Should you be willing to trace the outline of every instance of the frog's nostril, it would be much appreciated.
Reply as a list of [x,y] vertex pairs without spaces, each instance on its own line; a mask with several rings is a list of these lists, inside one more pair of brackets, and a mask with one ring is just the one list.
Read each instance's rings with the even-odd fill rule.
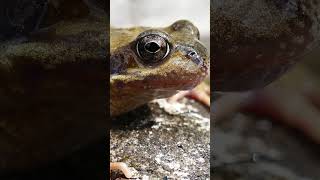
[[192,51],[189,53],[187,54],[192,57],[193,56],[197,55],[196,52]]
[[146,50],[151,53],[157,53],[160,49],[161,48],[160,45],[159,45],[155,42],[150,42],[146,44],[145,47]]

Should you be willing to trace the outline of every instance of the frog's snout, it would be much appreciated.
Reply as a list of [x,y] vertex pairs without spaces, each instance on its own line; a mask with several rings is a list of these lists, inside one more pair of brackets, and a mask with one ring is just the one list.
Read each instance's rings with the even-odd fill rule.
[[195,36],[199,41],[200,37],[200,34],[198,28],[189,21],[187,20],[181,20],[177,21],[170,26],[172,27],[174,31],[184,31],[189,33]]
[[[182,39],[183,40],[179,39],[180,42],[176,44],[175,48],[180,52],[188,59],[192,61],[197,67],[201,68],[202,71],[206,71],[209,67],[210,61],[206,47],[200,42],[200,34],[198,29],[194,24],[187,20],[180,20],[178,21],[177,21],[171,25],[172,30],[177,32],[177,34],[181,35]],[[182,42],[185,41],[184,43],[179,43]]]

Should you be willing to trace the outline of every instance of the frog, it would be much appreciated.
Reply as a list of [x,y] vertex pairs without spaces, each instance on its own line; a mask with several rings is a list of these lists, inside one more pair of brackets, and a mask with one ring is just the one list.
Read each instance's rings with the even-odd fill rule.
[[110,112],[111,116],[116,116],[122,114],[138,107],[154,99],[169,97],[175,94],[180,90],[190,90],[200,83],[207,76],[210,66],[210,60],[207,49],[200,41],[199,30],[190,22],[186,20],[180,20],[167,27],[161,28],[140,27],[126,28],[110,28],[110,81]]
[[319,1],[291,0],[280,1],[276,0],[258,0],[253,2],[250,0],[242,0],[238,1],[228,0],[211,0],[210,3],[210,45],[210,53],[215,60],[213,65],[215,66],[213,82],[214,86],[214,91],[225,92],[240,92],[263,88],[278,79],[285,74],[301,61],[303,56],[309,53],[319,45],[320,33],[320,15]]
[[39,167],[48,163],[56,161],[74,152],[100,138],[105,137],[106,121],[104,106],[105,102],[106,60],[106,46],[108,39],[108,31],[106,27],[107,17],[104,11],[97,6],[83,1],[70,1],[60,4],[65,8],[67,4],[70,12],[66,15],[52,13],[56,12],[63,13],[59,4],[49,4],[47,8],[48,12],[43,14],[42,21],[37,28],[27,28],[31,30],[23,33],[12,33],[13,35],[1,41],[0,56],[0,91],[1,103],[0,115],[0,174],[12,173]]
[[[191,90],[203,81],[208,74],[210,67],[210,58],[206,47],[201,43],[199,29],[188,20],[178,20],[169,26],[161,28],[155,28],[140,26],[129,28],[110,28],[110,116],[115,117],[132,110],[155,99],[163,98],[167,98],[182,90]],[[112,162],[110,165],[110,170],[120,169],[128,179],[132,177],[132,173],[126,164],[121,162]]]
[[[316,144],[320,143],[319,123],[317,123],[319,116],[319,110],[311,105],[319,99],[318,90],[314,77],[310,76],[307,71],[301,70],[306,56],[317,52],[320,42],[320,1],[290,0],[283,1],[271,0],[259,0],[255,1],[245,0],[236,1],[230,0],[211,0],[211,23],[210,30],[211,48],[210,52],[215,60],[214,64],[215,68],[213,82],[216,94],[227,94],[215,102],[218,109],[211,114],[215,114],[215,122],[227,119],[229,115],[239,111],[267,117],[298,130],[307,137],[311,138]],[[310,65],[318,71],[316,61]],[[311,86],[305,87],[305,82],[310,82]],[[288,74],[294,77],[289,82]],[[291,88],[284,88],[286,86]]]

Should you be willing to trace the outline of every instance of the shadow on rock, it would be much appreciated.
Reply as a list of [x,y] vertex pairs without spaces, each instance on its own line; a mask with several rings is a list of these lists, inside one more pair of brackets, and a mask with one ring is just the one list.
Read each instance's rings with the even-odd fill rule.
[[152,127],[156,123],[153,119],[152,116],[152,112],[149,106],[147,105],[145,105],[127,113],[111,119],[111,130],[126,130],[126,131],[143,129]]

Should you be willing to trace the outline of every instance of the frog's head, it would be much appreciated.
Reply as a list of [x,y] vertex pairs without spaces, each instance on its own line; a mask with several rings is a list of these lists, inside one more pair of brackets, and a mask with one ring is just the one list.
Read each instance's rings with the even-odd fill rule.
[[110,82],[113,89],[120,93],[125,93],[117,96],[125,97],[127,93],[136,98],[142,98],[145,102],[155,98],[167,97],[173,94],[178,90],[185,90],[193,88],[203,80],[207,74],[209,67],[209,58],[207,50],[203,44],[199,40],[199,31],[193,24],[185,20],[180,20],[165,28],[153,28],[139,27],[127,29],[119,29],[111,30],[111,49],[110,66],[111,78]]

